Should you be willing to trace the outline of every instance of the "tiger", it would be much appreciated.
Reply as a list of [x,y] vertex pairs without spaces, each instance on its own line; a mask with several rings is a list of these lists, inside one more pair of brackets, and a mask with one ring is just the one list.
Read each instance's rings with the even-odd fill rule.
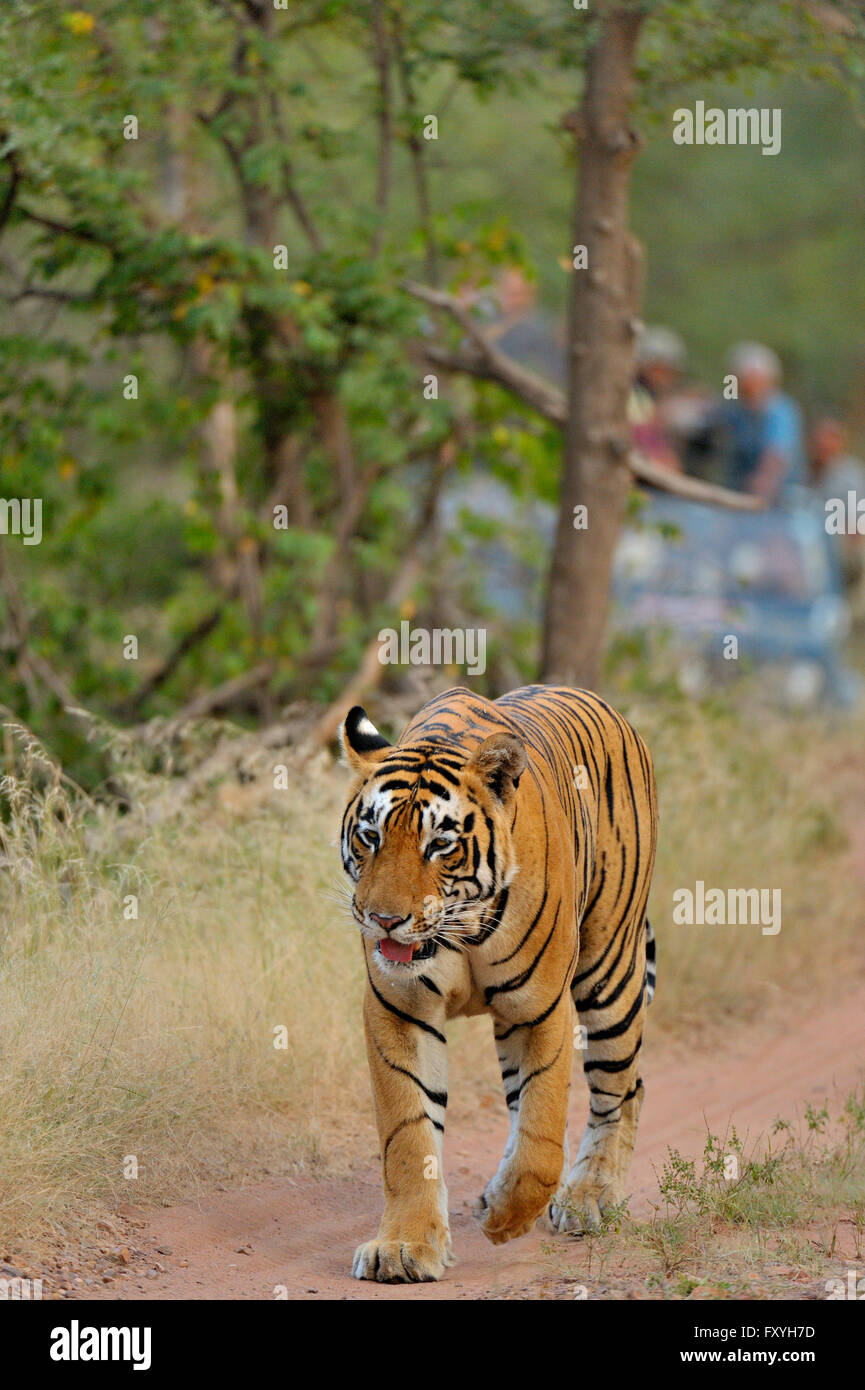
[[[394,745],[381,735],[361,706],[350,709],[340,730],[343,759],[356,778],[342,821],[340,842],[352,917],[359,927],[367,975],[362,1016],[379,1141],[384,1209],[377,1236],[357,1247],[351,1268],[355,1278],[386,1283],[437,1281],[453,1261],[442,1153],[447,1095],[446,1021],[457,1016],[491,1015],[510,1128],[502,1160],[472,1210],[493,1245],[522,1235],[538,1222],[562,1234],[596,1231],[609,1211],[623,1202],[644,1090],[639,1064],[645,1014],[655,983],[654,940],[646,913],[657,838],[657,798],[651,754],[635,729],[604,700],[586,690],[530,685],[491,701],[462,687],[447,690],[425,704]],[[591,1106],[577,1157],[569,1169],[566,1128],[574,1049],[581,1053]]]

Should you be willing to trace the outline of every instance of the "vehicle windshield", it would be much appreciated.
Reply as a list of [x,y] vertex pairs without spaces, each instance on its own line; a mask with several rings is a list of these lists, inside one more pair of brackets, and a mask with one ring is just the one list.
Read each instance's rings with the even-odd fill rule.
[[653,592],[682,597],[688,596],[733,599],[756,595],[809,603],[835,589],[836,582],[821,513],[809,506],[761,513],[728,512],[668,497],[652,497],[642,510],[638,524],[627,529],[618,548],[615,567],[615,586],[618,593]]

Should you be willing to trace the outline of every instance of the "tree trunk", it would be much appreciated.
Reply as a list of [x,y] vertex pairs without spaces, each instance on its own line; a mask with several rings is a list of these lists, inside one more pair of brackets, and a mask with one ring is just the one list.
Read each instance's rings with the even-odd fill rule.
[[[629,446],[626,414],[633,367],[633,351],[641,277],[640,248],[627,231],[630,176],[638,142],[628,122],[634,80],[633,67],[642,15],[615,9],[607,13],[588,57],[584,93],[579,111],[566,122],[575,131],[579,165],[574,227],[574,245],[587,247],[587,268],[573,270],[568,329],[568,410],[558,524],[547,592],[541,675],[544,682],[593,687],[598,683],[603,653],[611,569],[629,478],[625,457]],[[586,507],[585,529],[575,529],[576,507]]]

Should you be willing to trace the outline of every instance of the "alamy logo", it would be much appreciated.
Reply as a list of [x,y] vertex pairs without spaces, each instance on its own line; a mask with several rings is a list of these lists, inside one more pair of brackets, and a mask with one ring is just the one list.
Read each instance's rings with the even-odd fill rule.
[[38,545],[42,538],[42,499],[21,498],[0,499],[0,534],[5,535],[11,534],[21,536],[25,545]]
[[851,490],[847,494],[846,501],[841,498],[826,499],[825,506],[826,517],[825,526],[827,533],[833,535],[854,534],[865,535],[865,497],[858,498],[855,491]]
[[781,889],[736,889],[706,888],[703,880],[697,880],[694,891],[687,888],[676,889],[673,894],[674,907],[673,922],[678,925],[761,925],[763,935],[774,935],[781,931]]
[[378,659],[381,664],[464,667],[468,675],[481,675],[486,671],[486,629],[412,629],[409,620],[402,620],[399,633],[393,628],[382,629],[378,635],[379,646]]
[[760,145],[764,156],[776,156],[781,150],[782,112],[780,108],[708,108],[702,100],[695,102],[695,109],[679,108],[673,114],[673,139],[676,144],[699,145]]
[[858,1275],[858,1271],[848,1269],[846,1273],[846,1281],[840,1278],[830,1278],[825,1283],[827,1301],[840,1301],[844,1300],[857,1301],[865,1301],[865,1279]]
[[28,1278],[15,1276],[15,1277],[0,1279],[0,1301],[37,1301],[42,1299],[43,1281],[38,1278],[32,1280]]
[[149,1370],[151,1363],[151,1342],[152,1330],[148,1327],[104,1327],[80,1326],[78,1320],[72,1320],[70,1327],[55,1327],[51,1333],[50,1358],[56,1361],[117,1361],[132,1362],[134,1370]]

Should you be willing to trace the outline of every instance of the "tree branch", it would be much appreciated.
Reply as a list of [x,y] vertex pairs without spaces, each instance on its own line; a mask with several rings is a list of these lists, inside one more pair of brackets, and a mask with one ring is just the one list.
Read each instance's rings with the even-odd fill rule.
[[635,450],[630,450],[625,461],[636,480],[691,501],[717,506],[732,510],[753,512],[765,509],[765,502],[760,498],[750,494],[738,492],[717,484],[712,484],[691,475],[673,472],[654,462]]
[[[439,456],[432,469],[412,535],[407,541],[404,560],[393,579],[383,601],[383,611],[398,610],[409,596],[426,571],[424,553],[434,522],[437,503],[444,479],[452,464],[451,456]],[[380,644],[376,635],[368,643],[357,671],[317,722],[310,741],[313,748],[324,746],[334,739],[347,710],[380,683],[386,669],[379,659]]]
[[425,158],[425,143],[418,131],[418,116],[416,98],[411,79],[409,60],[404,46],[400,16],[395,13],[392,17],[393,40],[397,63],[397,70],[402,93],[408,129],[407,143],[410,154],[419,219],[426,246],[426,276],[434,285],[438,279],[438,261]]
[[491,381],[503,386],[552,423],[563,428],[566,418],[566,399],[563,392],[490,345],[489,353],[463,349],[453,352],[434,344],[421,343],[421,351],[429,361],[450,371],[461,372],[479,379]]
[[8,165],[10,173],[9,183],[4,193],[2,203],[0,207],[0,233],[4,229],[11,215],[21,180],[21,171],[14,149],[10,149],[4,156],[4,162]]
[[392,130],[390,56],[381,0],[372,0],[373,62],[377,72],[379,141],[377,166],[376,203],[378,220],[372,241],[372,251],[374,255],[378,253],[383,238],[384,226],[390,195]]
[[2,296],[4,302],[10,305],[15,305],[29,298],[33,298],[60,304],[83,306],[92,306],[98,303],[97,295],[93,294],[80,294],[48,287],[25,284],[22,288],[11,294]]
[[561,426],[565,422],[567,410],[565,397],[561,390],[519,364],[498,349],[483,332],[469,310],[455,298],[447,293],[411,282],[405,282],[402,287],[411,295],[435,308],[445,311],[457,322],[471,342],[474,352],[464,349],[451,353],[433,344],[422,344],[426,357],[451,370],[463,371],[471,375],[495,381],[509,389],[544,417]]
[[24,207],[19,204],[17,211],[26,219],[58,235],[69,236],[115,253],[117,248],[114,243],[87,227],[74,226],[60,222],[55,219],[36,213]]
[[[6,601],[6,613],[16,646],[15,656],[24,670],[29,670],[48,690],[68,713],[88,718],[88,712],[81,709],[71,688],[66,681],[30,644],[30,619],[23,599],[14,578],[5,561],[4,547],[0,544],[0,589]],[[32,700],[34,693],[26,681]]]
[[274,661],[267,661],[257,665],[247,672],[232,678],[218,686],[195,697],[174,714],[165,724],[165,731],[173,733],[185,723],[206,717],[219,710],[225,710],[241,702],[250,693],[268,682],[276,669]]
[[[322,253],[323,245],[318,230],[313,222],[307,206],[298,189],[296,184],[294,167],[288,155],[284,153],[281,160],[281,167],[283,191],[297,221],[313,250],[318,253]],[[269,103],[273,128],[282,149],[287,151],[288,141],[276,94],[272,91],[269,95]]]
[[[406,281],[402,287],[415,298],[449,314],[463,328],[472,346],[452,352],[435,345],[423,343],[420,348],[429,361],[444,368],[494,382],[505,387],[544,418],[563,429],[567,420],[567,398],[562,390],[520,365],[493,345],[465,306],[448,293]],[[628,467],[637,480],[692,501],[743,511],[761,510],[765,505],[761,499],[686,475],[672,472],[654,463],[622,442],[621,449]]]
[[173,673],[186,655],[209,636],[220,620],[224,611],[224,602],[220,604],[208,613],[188,632],[183,636],[163,662],[115,712],[118,717],[125,718],[137,716],[150,696],[164,684]]

